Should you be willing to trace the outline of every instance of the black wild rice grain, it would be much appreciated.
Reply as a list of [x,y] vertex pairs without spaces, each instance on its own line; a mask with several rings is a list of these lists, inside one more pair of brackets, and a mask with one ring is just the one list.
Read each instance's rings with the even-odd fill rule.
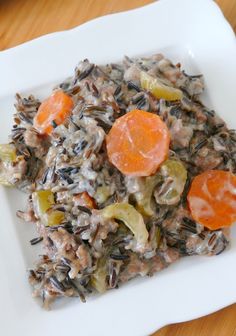
[[211,246],[216,242],[217,236],[214,232],[214,235],[213,233],[209,240],[208,243],[209,246]]
[[137,104],[144,99],[145,99],[145,95],[143,94],[139,94],[141,95],[136,95],[133,99],[132,97],[132,102],[133,104]]
[[63,82],[65,83],[61,83],[59,86],[59,88],[60,88],[65,91],[69,89],[70,85],[70,83],[69,83]]
[[87,225],[79,227],[75,230],[74,234],[76,235],[79,235],[85,231],[89,230],[90,229],[90,225]]
[[200,149],[206,145],[207,145],[208,141],[207,139],[204,139],[198,143],[194,148],[194,152],[196,152]]
[[76,285],[74,281],[73,281],[67,276],[65,280],[67,284],[71,286],[74,290],[75,289],[78,294],[80,298],[81,302],[85,303],[86,301],[85,296],[83,292],[79,287],[79,285]]
[[114,93],[114,95],[115,97],[119,95],[121,91],[121,85],[118,85],[115,90]]
[[47,168],[44,173],[42,177],[42,184],[45,184],[47,181],[47,177],[50,170],[50,168]]
[[78,155],[79,154],[84,150],[88,143],[86,140],[82,140],[81,142],[77,144],[73,150],[74,153]]
[[145,97],[143,99],[139,101],[137,105],[137,109],[141,109],[146,105],[147,101]]
[[72,167],[64,167],[66,168],[62,168],[58,169],[59,174],[65,174],[65,173],[69,174],[76,168]]
[[31,119],[26,116],[25,116],[21,111],[18,115],[20,119],[26,123],[27,123],[32,125],[33,123],[32,119]]
[[38,238],[34,238],[30,240],[30,244],[32,245],[36,245],[37,244],[43,240],[43,237],[36,237]]
[[133,89],[138,92],[142,91],[141,90],[138,86],[139,85],[137,85],[131,81],[129,81],[127,85],[129,87],[127,88],[131,90],[132,89]]
[[57,276],[51,276],[49,279],[49,280],[55,289],[56,289],[61,292],[65,292],[65,290],[66,290],[64,286],[56,277]]
[[79,74],[78,79],[80,81],[84,79],[89,76],[94,68],[94,64],[91,64],[88,68]]
[[110,288],[115,288],[117,283],[117,276],[116,271],[114,267],[112,267],[110,274],[109,282]]
[[124,255],[110,254],[110,258],[116,260],[128,260],[130,258],[129,255]]
[[51,120],[53,121],[51,123],[53,128],[56,128],[58,126],[55,120]]
[[170,113],[171,115],[176,117],[177,119],[181,117],[182,113],[182,111],[180,107],[178,106],[174,106],[170,109]]
[[93,82],[92,85],[93,95],[97,97],[99,96],[99,92],[95,84]]
[[65,265],[69,267],[71,267],[71,263],[70,260],[65,257],[62,257],[61,260],[61,262]]
[[73,184],[74,182],[72,178],[66,173],[62,173],[58,171],[57,172],[57,173],[61,179],[65,181],[69,184]]
[[86,88],[90,93],[90,87],[88,82],[86,81],[85,84]]
[[70,268],[70,267],[67,266],[62,264],[58,264],[55,266],[55,270],[57,271],[61,271],[59,272],[65,273],[69,272]]
[[78,205],[77,206],[77,207],[79,210],[88,214],[91,215],[91,213],[92,213],[90,209],[84,206]]

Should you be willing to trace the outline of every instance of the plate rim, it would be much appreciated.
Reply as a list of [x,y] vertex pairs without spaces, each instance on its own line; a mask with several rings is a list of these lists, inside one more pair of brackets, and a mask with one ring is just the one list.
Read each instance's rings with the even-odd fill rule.
[[[135,15],[139,15],[145,11],[149,12],[149,10],[157,11],[161,8],[172,6],[175,1],[176,6],[179,4],[185,6],[188,1],[189,4],[194,2],[194,0],[166,0],[162,0],[159,2],[155,2],[138,8],[123,12],[110,14],[100,17],[94,19],[79,26],[69,30],[58,32],[52,33],[45,35],[24,43],[20,45],[0,52],[0,69],[3,69],[3,62],[7,63],[8,58],[12,59],[18,53],[22,54],[28,53],[29,49],[36,48],[36,49],[44,44],[48,44],[52,40],[57,40],[62,38],[66,35],[73,35],[86,33],[87,27],[91,27],[92,25],[96,25],[107,20],[108,22],[111,18],[116,17],[115,21],[116,20],[120,20],[123,14],[125,16],[130,14]],[[217,4],[210,0],[199,0],[199,7],[204,5],[204,8],[210,8],[215,11],[215,15],[218,15],[218,18],[222,23],[226,32],[228,37],[236,39],[231,27],[225,19]],[[157,322],[152,323],[152,327],[147,326],[142,329],[145,330],[145,333],[151,333],[169,323],[182,322],[181,318],[177,321],[173,318],[171,319],[167,319],[162,322],[157,323]],[[212,312],[222,308],[236,301],[236,295],[232,301],[233,302],[226,303],[218,307],[212,308],[214,309],[205,310],[206,314],[208,314]],[[199,317],[199,313],[196,313],[195,317],[193,313],[190,317],[190,319]],[[3,95],[1,96],[5,97],[7,91],[5,90]],[[132,287],[136,287],[135,283],[139,283],[136,281]],[[187,317],[183,320],[185,321],[189,320]],[[137,334],[135,330],[135,335],[142,335],[138,333]],[[110,292],[107,297],[113,294]],[[1,87],[0,89],[0,97],[1,95]],[[4,73],[6,76],[6,69]],[[222,264],[222,258],[220,258],[221,262]],[[1,192],[1,198],[3,195]],[[187,5],[190,7],[192,5]],[[156,327],[153,325],[156,324]],[[236,51],[236,47],[234,50]],[[10,82],[8,85],[10,86]]]

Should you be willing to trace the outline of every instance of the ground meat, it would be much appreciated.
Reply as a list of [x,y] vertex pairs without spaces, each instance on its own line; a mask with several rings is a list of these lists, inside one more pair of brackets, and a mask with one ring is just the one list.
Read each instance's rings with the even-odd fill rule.
[[37,220],[35,216],[34,211],[30,209],[29,211],[24,212],[19,210],[17,211],[17,215],[18,217],[26,222],[35,222]]
[[183,148],[188,147],[191,139],[193,135],[193,130],[191,126],[184,126],[181,119],[175,119],[172,124],[170,130],[170,132],[172,144],[174,148],[179,148],[177,147]]
[[158,67],[160,71],[171,83],[175,84],[181,75],[180,69],[178,67],[174,67],[170,61],[166,59],[159,60]]
[[129,261],[128,265],[123,272],[122,271],[119,278],[121,282],[126,282],[131,279],[139,275],[143,276],[147,274],[148,273],[150,268],[148,263],[149,262],[140,260],[137,255],[133,254],[132,254]]
[[91,267],[91,258],[89,253],[84,246],[79,245],[76,241],[74,236],[61,228],[56,231],[48,232],[48,235],[52,241],[55,253],[56,260],[60,260],[65,258],[69,261],[70,265],[70,270],[69,275],[72,280],[77,276],[78,272],[82,271],[86,268]]
[[42,142],[42,139],[37,131],[32,127],[30,128],[29,128],[25,131],[24,136],[25,144],[30,147],[36,147],[41,146]]
[[88,250],[85,246],[86,245],[80,245],[77,250],[76,253],[76,255],[80,261],[81,269],[83,270],[89,267],[91,267],[91,257]]
[[133,64],[135,65],[132,65],[125,71],[124,76],[124,80],[128,82],[131,81],[136,82],[134,83],[139,83],[140,79],[140,70],[137,65]]
[[150,277],[151,276],[155,273],[160,271],[165,268],[165,263],[164,263],[162,258],[160,256],[156,255],[157,256],[154,256],[151,260],[149,272]]
[[227,231],[225,234],[223,231],[210,232],[206,231],[204,233],[204,238],[195,235],[188,238],[186,244],[186,248],[189,255],[193,254],[193,255],[197,254],[198,255],[217,255],[223,252],[229,243],[228,239],[228,235]]
[[95,247],[95,249],[100,249],[102,241],[106,239],[109,233],[113,233],[117,231],[118,225],[113,219],[105,220],[97,210],[93,210],[92,212],[92,216],[90,218],[91,223],[90,226],[91,227],[89,241],[91,245]]
[[178,251],[174,249],[168,248],[166,251],[162,252],[161,253],[162,256],[167,264],[171,264],[177,260],[178,260],[180,256],[179,257],[179,253]]
[[6,178],[10,183],[15,184],[16,184],[22,180],[25,176],[27,169],[27,163],[24,159],[20,159],[15,163],[11,164],[7,164],[7,166],[5,169],[6,174]]
[[203,171],[208,170],[215,169],[221,164],[222,160],[221,154],[220,156],[219,153],[212,151],[207,148],[201,148],[203,149],[199,150],[194,160],[195,165]]
[[180,104],[182,109],[189,112],[193,112],[197,119],[199,123],[203,123],[206,122],[207,118],[206,114],[205,114],[202,106],[185,97],[181,100],[181,102]]
[[25,143],[27,146],[35,149],[35,153],[36,157],[41,158],[45,155],[48,147],[46,138],[45,138],[37,132],[35,128],[31,127],[29,127],[24,133],[24,137]]

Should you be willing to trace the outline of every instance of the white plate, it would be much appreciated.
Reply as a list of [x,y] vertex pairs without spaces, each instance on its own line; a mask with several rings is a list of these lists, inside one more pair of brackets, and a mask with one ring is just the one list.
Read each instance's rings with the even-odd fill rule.
[[[51,34],[9,50],[0,53],[0,101],[1,127],[0,142],[6,142],[11,126],[15,91],[27,94],[31,92],[42,97],[47,94],[54,83],[59,81],[71,74],[79,59],[88,58],[97,63],[103,63],[122,59],[124,54],[132,56],[163,51],[175,61],[180,61],[187,70],[193,73],[200,71],[205,75],[206,91],[204,98],[232,127],[236,128],[235,107],[236,52],[234,33],[213,1],[207,0],[162,0],[162,1],[131,11],[99,18],[70,31]],[[122,335],[141,336],[146,335],[169,323],[189,320],[212,312],[236,301],[236,270],[235,266],[236,252],[236,233],[234,229],[231,249],[216,257],[192,257],[186,258],[151,278],[133,280],[118,290],[111,291],[104,295],[89,299],[86,304],[82,304],[76,299],[59,302],[51,312],[44,312],[38,303],[30,297],[31,290],[27,282],[25,269],[30,266],[35,257],[27,241],[35,235],[33,226],[16,221],[15,210],[24,206],[24,198],[19,192],[0,189],[1,207],[0,244],[0,322],[1,334],[7,335],[61,336],[67,333],[88,336],[118,336]]]

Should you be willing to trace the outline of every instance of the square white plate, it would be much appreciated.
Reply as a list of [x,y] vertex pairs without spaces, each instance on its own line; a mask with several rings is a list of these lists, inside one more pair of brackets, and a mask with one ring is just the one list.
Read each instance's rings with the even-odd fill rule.
[[[0,142],[5,143],[11,128],[15,91],[24,94],[32,93],[43,98],[55,83],[70,75],[80,59],[88,58],[97,63],[103,63],[120,60],[124,54],[131,56],[150,54],[162,51],[175,62],[180,61],[187,71],[194,74],[200,72],[205,75],[206,89],[204,100],[222,116],[232,128],[236,128],[235,109],[236,51],[234,33],[218,8],[211,0],[163,0],[142,8],[97,19],[72,30],[48,35],[17,47],[0,53],[0,102],[1,124]],[[236,301],[236,270],[235,266],[236,252],[236,229],[233,230],[231,249],[216,257],[188,257],[151,278],[133,280],[118,290],[113,290],[102,296],[90,298],[86,304],[82,304],[76,299],[66,301],[62,300],[57,303],[54,310],[45,312],[36,301],[31,298],[31,290],[27,282],[26,269],[31,266],[36,254],[28,242],[35,234],[33,227],[16,220],[15,211],[24,206],[24,198],[20,192],[0,188],[1,223],[0,228],[0,333],[8,336],[21,335],[47,336],[52,335],[63,336],[67,333],[89,336],[125,335],[138,336],[148,335],[166,324],[192,319],[212,312]]]

